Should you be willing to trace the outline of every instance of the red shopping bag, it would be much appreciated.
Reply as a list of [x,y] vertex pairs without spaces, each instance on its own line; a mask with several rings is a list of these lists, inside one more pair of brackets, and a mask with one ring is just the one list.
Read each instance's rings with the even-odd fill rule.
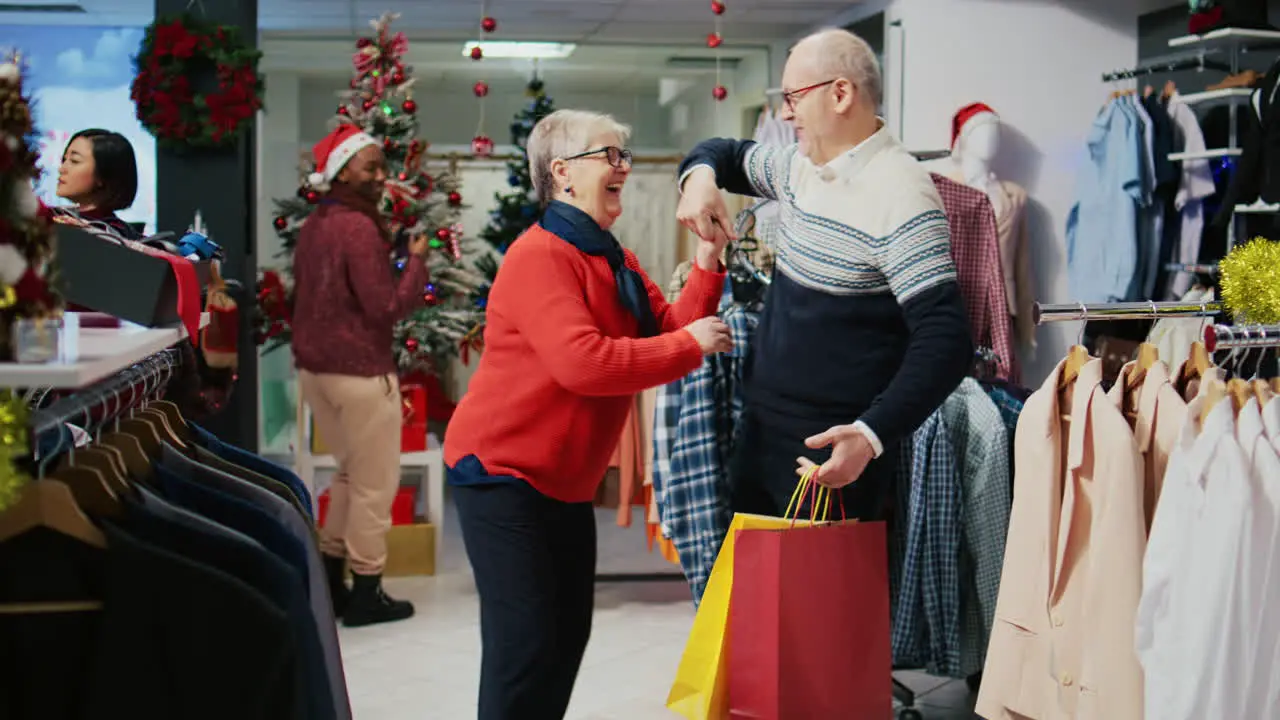
[[728,653],[730,718],[760,720],[878,720],[892,716],[892,693],[888,567],[885,524],[878,522],[843,522],[778,530],[744,530],[737,533],[733,583],[729,612]]

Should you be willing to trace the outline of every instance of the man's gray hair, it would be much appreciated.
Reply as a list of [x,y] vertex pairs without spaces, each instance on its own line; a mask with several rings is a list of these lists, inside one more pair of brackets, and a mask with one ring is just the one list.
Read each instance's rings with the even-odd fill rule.
[[881,68],[874,51],[867,42],[852,32],[837,28],[826,28],[813,33],[797,43],[814,43],[815,63],[826,79],[845,78],[858,87],[859,92],[865,95],[873,107],[878,108],[882,101],[883,87]]
[[631,136],[631,128],[606,114],[583,110],[563,109],[547,115],[534,126],[527,141],[529,168],[534,188],[540,202],[544,207],[555,197],[556,189],[551,169],[552,162],[558,158],[563,158],[593,149],[590,145],[594,138],[606,134],[615,134],[624,146]]

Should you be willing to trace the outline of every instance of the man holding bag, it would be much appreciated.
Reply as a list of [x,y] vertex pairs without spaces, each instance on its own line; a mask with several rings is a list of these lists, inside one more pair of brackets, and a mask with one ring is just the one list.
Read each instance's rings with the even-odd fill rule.
[[759,145],[749,141],[710,139],[696,145],[681,165],[680,222],[706,240],[733,231],[720,189],[779,201],[781,226],[773,281],[753,343],[745,379],[746,407],[730,472],[734,511],[780,516],[794,490],[796,474],[818,463],[817,483],[840,490],[851,518],[878,519],[893,477],[897,443],[908,437],[954,391],[971,366],[973,346],[950,249],[949,229],[941,200],[927,171],[892,137],[876,113],[881,99],[881,70],[870,46],[851,32],[824,29],[800,41],[790,53],[783,76],[784,119],[794,122],[799,144],[787,147]]

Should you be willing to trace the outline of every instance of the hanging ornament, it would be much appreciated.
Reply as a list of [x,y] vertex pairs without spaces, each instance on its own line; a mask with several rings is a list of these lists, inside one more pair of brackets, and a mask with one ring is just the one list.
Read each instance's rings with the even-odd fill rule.
[[483,52],[480,46],[478,45],[472,48],[470,52],[470,56],[472,60],[478,61],[483,58]]
[[712,12],[716,15],[723,15],[726,9],[726,4],[718,0],[712,0],[711,4],[711,8]]
[[449,251],[452,258],[455,262],[462,258],[461,245],[461,240],[463,233],[463,227],[459,222],[450,227],[449,246]]
[[364,49],[369,47],[372,43],[372,39],[368,37],[360,37],[356,42],[356,47],[359,49]]
[[433,248],[439,248],[450,239],[451,233],[450,229],[446,228],[440,228],[435,232],[436,238],[430,243]]
[[404,84],[406,80],[406,76],[404,72],[398,69],[392,76],[392,80],[393,84],[398,85]]
[[274,219],[273,223],[274,227],[278,230],[283,230],[287,227],[288,223],[287,217],[279,216]]
[[728,94],[727,88],[722,85],[717,85],[713,90],[713,96],[715,100],[722,101],[726,99]]
[[708,35],[706,41],[707,47],[714,49],[720,47],[723,41],[723,39],[719,32],[714,32],[709,34]]
[[319,193],[314,190],[308,190],[305,195],[305,199],[308,203],[313,205],[318,203],[320,197]]
[[490,16],[485,16],[481,22],[481,27],[484,32],[491,33],[495,31],[497,27],[497,23],[496,19]]
[[457,191],[453,191],[448,194],[448,202],[451,206],[456,207],[461,206],[463,198],[461,194]]
[[409,114],[413,114],[416,113],[417,105],[415,101],[411,99],[406,99],[402,106],[403,111]]
[[349,116],[349,109],[345,105],[337,108],[337,114],[344,116]]
[[472,150],[474,155],[480,158],[486,158],[492,155],[494,148],[494,143],[487,135],[477,135],[472,142]]
[[424,293],[424,300],[427,304],[432,306],[436,305],[439,301],[438,296],[434,293]]
[[486,97],[489,93],[489,86],[486,82],[480,81],[473,86],[473,92],[475,96],[481,98]]
[[404,343],[406,350],[412,353],[416,353],[418,350],[420,345],[418,340],[411,337],[406,339]]
[[391,152],[395,150],[397,146],[397,141],[389,137],[384,140],[384,152]]
[[410,215],[405,218],[405,227],[413,227],[417,225],[419,220],[418,216],[414,215]]
[[1271,324],[1280,323],[1280,244],[1261,237],[1257,237],[1245,244],[1236,246],[1218,265],[1223,304],[1235,320],[1251,324]]
[[372,100],[366,100],[362,103],[362,107],[365,112],[371,111],[375,104]]

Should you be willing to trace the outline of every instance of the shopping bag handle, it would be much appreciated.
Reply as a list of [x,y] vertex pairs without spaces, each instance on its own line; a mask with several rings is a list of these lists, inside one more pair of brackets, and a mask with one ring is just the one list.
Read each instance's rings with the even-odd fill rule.
[[[806,470],[799,480],[783,517],[792,521],[791,526],[795,526],[803,499],[807,496],[810,500],[811,513],[810,523],[823,523],[828,522],[833,495],[838,504],[841,522],[847,520],[842,494],[816,482],[820,468],[815,465]],[[822,508],[821,513],[817,512],[820,505]]]

